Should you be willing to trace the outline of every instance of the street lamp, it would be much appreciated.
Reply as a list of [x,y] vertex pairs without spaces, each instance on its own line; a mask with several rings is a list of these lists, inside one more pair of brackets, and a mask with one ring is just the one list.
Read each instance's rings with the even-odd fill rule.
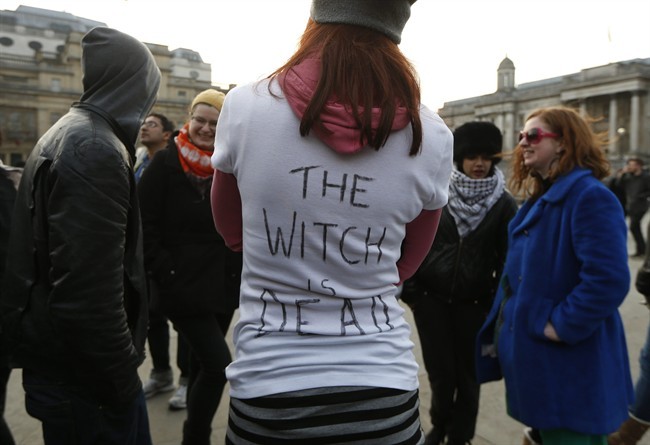
[[616,143],[616,145],[618,148],[619,159],[623,160],[623,145],[621,142],[622,140],[625,136],[627,132],[626,128],[622,127],[619,127],[616,131],[617,135],[618,135]]

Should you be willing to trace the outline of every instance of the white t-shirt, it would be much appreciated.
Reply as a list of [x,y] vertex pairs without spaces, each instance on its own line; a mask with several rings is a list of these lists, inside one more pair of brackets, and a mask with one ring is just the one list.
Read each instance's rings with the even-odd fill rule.
[[327,386],[371,386],[413,390],[418,387],[417,364],[413,355],[409,327],[402,316],[404,311],[395,296],[399,279],[396,265],[407,223],[417,217],[423,209],[434,210],[446,205],[448,184],[452,165],[452,135],[438,115],[423,107],[421,113],[423,128],[422,154],[414,157],[408,155],[411,142],[411,125],[391,134],[386,145],[378,151],[367,147],[354,154],[339,154],[311,134],[302,138],[299,133],[299,121],[275,83],[274,90],[279,99],[270,95],[264,81],[235,88],[227,96],[218,124],[213,163],[219,170],[236,176],[242,202],[243,238],[243,263],[239,319],[234,327],[235,359],[227,369],[232,396],[243,399],[290,391]]

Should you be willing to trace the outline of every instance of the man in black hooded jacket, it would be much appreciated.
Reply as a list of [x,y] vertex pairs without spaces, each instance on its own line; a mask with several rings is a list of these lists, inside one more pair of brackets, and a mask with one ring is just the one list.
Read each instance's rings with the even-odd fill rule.
[[143,359],[147,325],[147,297],[142,255],[141,224],[133,171],[134,147],[139,128],[155,101],[160,82],[160,72],[150,51],[140,41],[113,29],[97,27],[82,38],[83,93],[79,102],[41,137],[27,160],[17,195],[8,250],[8,261],[0,305],[5,341],[11,353],[12,367],[22,368],[27,412],[41,421],[45,444],[89,443],[142,445],[151,443],[146,407],[137,370]]

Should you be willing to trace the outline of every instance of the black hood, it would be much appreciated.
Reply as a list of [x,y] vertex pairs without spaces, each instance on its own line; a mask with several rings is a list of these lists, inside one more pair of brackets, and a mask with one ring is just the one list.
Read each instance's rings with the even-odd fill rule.
[[144,44],[132,37],[119,31],[104,27],[95,27],[82,38],[82,63],[84,93],[81,98],[81,102],[97,107],[109,115],[121,128],[130,145],[135,144],[140,127],[156,100],[161,78],[160,72],[150,51]]

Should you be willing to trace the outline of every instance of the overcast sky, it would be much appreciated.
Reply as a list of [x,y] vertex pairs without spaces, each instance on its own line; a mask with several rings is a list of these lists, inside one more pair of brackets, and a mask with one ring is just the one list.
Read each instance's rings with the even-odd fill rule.
[[[446,101],[493,93],[496,89],[496,69],[506,55],[515,63],[517,84],[575,72],[582,69],[630,59],[650,57],[650,0],[548,0],[544,2],[528,0],[419,0],[413,5],[411,18],[403,32],[401,50],[413,62],[420,76],[424,103],[437,110]],[[244,83],[262,78],[284,63],[294,50],[309,16],[310,0],[101,0],[0,0],[0,9],[14,10],[19,4],[67,12],[82,17],[103,22],[143,41],[167,45],[171,49],[183,47],[199,51],[204,61],[212,65],[213,82],[219,84]]]

